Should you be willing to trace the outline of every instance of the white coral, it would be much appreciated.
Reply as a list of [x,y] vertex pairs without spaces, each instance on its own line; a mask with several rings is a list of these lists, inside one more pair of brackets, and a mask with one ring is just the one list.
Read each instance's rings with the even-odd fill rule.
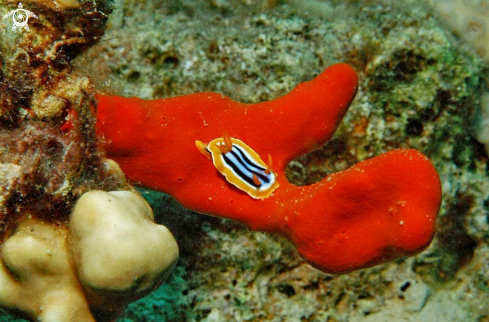
[[5,308],[23,312],[39,321],[47,322],[68,321],[96,321],[91,312],[101,312],[105,316],[115,317],[128,303],[145,295],[161,284],[170,273],[178,257],[178,247],[171,233],[165,227],[154,223],[151,209],[145,200],[135,192],[125,191],[108,192],[92,191],[83,195],[77,203],[72,213],[68,227],[62,223],[47,222],[25,213],[19,220],[17,227],[10,237],[4,242],[0,255],[0,304]]

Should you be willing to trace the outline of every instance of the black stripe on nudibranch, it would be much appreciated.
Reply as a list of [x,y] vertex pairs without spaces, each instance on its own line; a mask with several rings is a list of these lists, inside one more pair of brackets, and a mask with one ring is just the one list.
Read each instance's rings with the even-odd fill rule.
[[[241,149],[241,148],[235,145],[232,146],[237,150],[241,157],[240,161],[245,164],[244,166],[246,167],[248,171],[255,175],[262,181],[266,183],[270,182],[269,176],[265,173],[266,170],[267,169],[251,161]],[[257,170],[250,169],[253,168]]]
[[231,153],[235,158],[242,166],[244,168],[253,175],[254,174],[262,181],[266,183],[269,183],[270,181],[268,177],[264,172],[266,169],[252,162],[237,145],[233,145],[233,149],[234,148],[239,152],[237,153],[233,150],[228,153]]
[[[232,161],[230,160],[228,156],[225,155],[229,153],[227,153],[222,155],[224,161],[228,167],[230,167],[239,178],[247,183],[252,186],[256,188],[260,187],[259,186],[255,184],[252,178],[250,178],[244,174],[241,170],[238,165],[237,165]],[[233,152],[228,152],[231,153]]]
[[199,151],[211,160],[218,171],[225,176],[226,180],[238,188],[246,192],[252,197],[258,199],[268,198],[279,185],[276,173],[271,170],[271,158],[269,154],[269,164],[267,165],[256,152],[239,139],[232,138],[225,133],[222,138],[213,139],[208,145],[200,141],[194,141]]
[[263,171],[267,169],[261,166],[257,164],[252,162],[245,154],[240,147],[235,144],[233,144],[233,148],[235,148],[239,153],[241,157],[244,161],[247,164],[255,168],[259,171]]

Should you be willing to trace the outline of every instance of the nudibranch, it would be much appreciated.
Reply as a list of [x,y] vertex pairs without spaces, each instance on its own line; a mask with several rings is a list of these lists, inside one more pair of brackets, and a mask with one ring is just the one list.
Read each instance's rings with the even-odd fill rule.
[[[271,101],[254,104],[240,103],[218,93],[200,93],[158,100],[146,100],[114,96],[98,95],[97,118],[97,133],[104,137],[107,154],[119,164],[130,181],[136,184],[165,192],[173,196],[185,207],[202,213],[240,221],[252,229],[274,233],[288,238],[307,262],[325,272],[337,274],[368,267],[401,257],[417,254],[429,245],[434,236],[436,219],[441,199],[441,189],[438,174],[429,159],[418,151],[409,149],[394,150],[360,163],[344,171],[332,174],[319,182],[308,186],[295,186],[286,180],[285,169],[288,162],[325,144],[331,137],[355,96],[358,80],[356,72],[348,64],[337,64],[328,68],[313,80],[300,84],[288,94]],[[261,166],[259,173],[273,172],[275,190],[266,198],[254,199],[233,185],[242,184],[249,175],[238,175],[233,180],[230,168],[246,161],[223,161],[229,149],[249,153],[251,161]],[[273,161],[273,170],[258,157],[266,159],[269,154]],[[196,140],[200,151],[215,161],[209,163],[196,148]],[[227,129],[235,139],[222,137]],[[252,188],[242,185],[242,190],[255,193]],[[268,186],[260,181],[260,187]]]
[[208,158],[212,160],[214,165],[219,172],[224,175],[228,182],[247,193],[252,197],[256,199],[263,199],[269,197],[279,185],[276,174],[271,168],[272,160],[269,154],[269,163],[265,164],[258,154],[251,148],[239,139],[231,138],[225,131],[223,137],[212,140],[208,145],[197,139],[195,142],[197,149]]

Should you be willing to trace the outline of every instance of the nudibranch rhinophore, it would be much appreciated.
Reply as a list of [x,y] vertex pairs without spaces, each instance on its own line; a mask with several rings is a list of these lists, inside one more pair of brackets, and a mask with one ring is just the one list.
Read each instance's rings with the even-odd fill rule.
[[258,154],[251,148],[239,139],[231,138],[225,131],[223,137],[212,140],[208,145],[199,140],[195,141],[198,150],[208,158],[212,160],[214,165],[219,172],[224,175],[228,182],[247,193],[252,197],[256,199],[263,199],[269,197],[279,185],[276,173],[271,169],[272,163],[272,159],[269,154],[269,163],[265,164]]
[[[240,221],[252,229],[276,233],[289,239],[308,263],[326,273],[343,273],[371,266],[401,257],[418,253],[429,245],[434,235],[436,219],[441,199],[440,181],[436,170],[426,156],[415,150],[394,150],[360,163],[344,171],[333,174],[313,185],[299,187],[287,182],[285,168],[288,162],[325,144],[331,137],[355,96],[358,80],[356,72],[348,64],[337,64],[328,68],[313,80],[300,84],[288,94],[271,101],[254,104],[240,103],[218,93],[200,93],[158,100],[146,100],[98,95],[97,131],[100,136],[105,136],[107,154],[120,165],[129,180],[136,184],[168,193],[177,199],[183,206],[199,212]],[[251,198],[246,192],[256,193],[256,186],[268,187],[256,173],[265,174],[269,171],[273,176],[271,187],[277,188],[267,197]],[[242,169],[253,164],[259,165],[260,170],[254,173],[258,180],[253,179],[252,171],[241,174],[233,173],[232,168]],[[250,161],[234,159],[224,160],[229,151],[248,153]],[[273,169],[259,158],[269,156],[274,161]],[[230,130],[233,138],[223,138],[224,130]],[[206,160],[201,153],[213,158],[213,163]]]

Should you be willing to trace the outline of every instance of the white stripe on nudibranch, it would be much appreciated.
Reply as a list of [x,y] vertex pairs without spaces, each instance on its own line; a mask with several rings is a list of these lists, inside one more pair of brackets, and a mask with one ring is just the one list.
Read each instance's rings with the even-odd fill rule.
[[232,138],[224,132],[223,137],[212,140],[208,145],[200,141],[195,141],[196,146],[200,152],[213,161],[213,163],[220,173],[224,175],[229,183],[246,192],[252,197],[258,199],[268,198],[279,185],[276,173],[271,168],[271,158],[269,154],[269,165],[265,164],[256,152],[239,139]]

